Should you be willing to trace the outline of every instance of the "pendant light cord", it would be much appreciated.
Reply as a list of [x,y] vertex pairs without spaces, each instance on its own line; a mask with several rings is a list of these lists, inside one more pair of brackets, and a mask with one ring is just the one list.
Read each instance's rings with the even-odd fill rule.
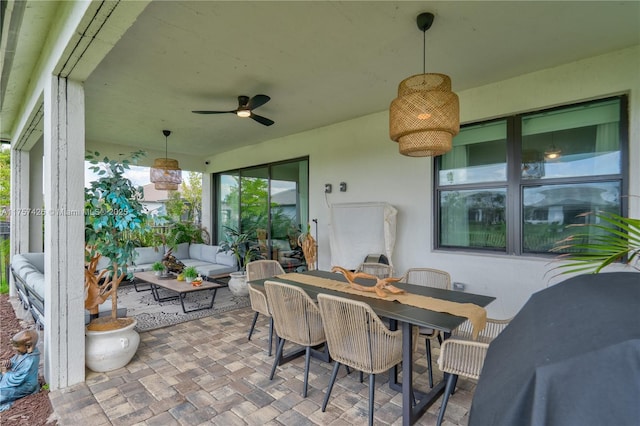
[[427,30],[423,31],[423,74],[426,74],[426,31]]

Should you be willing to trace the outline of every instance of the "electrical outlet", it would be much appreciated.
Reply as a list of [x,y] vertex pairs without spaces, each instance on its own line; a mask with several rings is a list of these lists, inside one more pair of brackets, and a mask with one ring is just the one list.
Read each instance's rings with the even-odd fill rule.
[[458,291],[465,291],[466,286],[464,283],[458,282],[454,282],[453,285],[453,290]]
[[332,185],[330,183],[326,183],[325,186],[325,193],[331,193],[332,191]]
[[347,186],[346,182],[340,182],[339,187],[340,192],[346,192],[347,190]]

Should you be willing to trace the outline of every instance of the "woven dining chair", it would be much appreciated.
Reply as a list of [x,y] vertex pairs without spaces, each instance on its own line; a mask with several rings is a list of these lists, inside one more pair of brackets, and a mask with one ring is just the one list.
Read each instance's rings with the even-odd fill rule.
[[487,352],[490,344],[508,325],[511,319],[499,320],[487,318],[487,325],[480,333],[476,341],[471,338],[471,324],[468,320],[452,332],[452,337],[442,343],[438,363],[440,370],[448,374],[443,400],[439,413],[437,421],[438,426],[442,424],[447,404],[450,396],[454,391],[459,375],[475,380],[479,379]]
[[380,263],[366,262],[362,262],[355,270],[355,272],[363,272],[377,277],[382,279],[391,277],[393,273],[393,269],[391,265]]
[[[409,268],[399,282],[442,289],[451,290],[451,279],[448,272],[436,269],[428,268]],[[431,348],[431,341],[437,339],[440,344],[442,343],[442,337],[439,331],[431,328],[423,327],[419,327],[419,337],[425,337],[425,348],[427,360],[428,377],[430,389],[433,387],[432,355]]]
[[[265,293],[256,289],[249,284],[249,294],[251,307],[255,312],[254,317],[248,335],[248,340],[251,340],[259,314],[266,316],[269,320],[268,356],[272,356],[273,328],[273,319],[270,311]],[[269,278],[286,273],[277,260],[256,260],[246,264],[247,280],[249,281]]]
[[[512,318],[500,320],[499,319],[487,318],[486,325],[484,329],[480,331],[475,341],[489,343],[505,329],[510,322]],[[472,336],[473,327],[470,321],[468,319],[451,332],[451,337],[460,340],[474,340]]]
[[303,393],[303,397],[307,397],[309,365],[312,347],[319,345],[326,342],[325,334],[322,320],[318,306],[308,295],[305,291],[296,286],[268,280],[264,284],[268,302],[274,322],[276,333],[279,338],[276,355],[270,376],[271,381],[274,376],[276,368],[282,356],[285,340],[305,347],[305,363]]
[[375,387],[375,375],[386,371],[402,361],[402,330],[390,331],[367,303],[321,293],[317,295],[318,302],[324,325],[330,355],[335,362],[332,374],[322,406],[322,412],[326,410],[327,404],[341,364],[369,374],[369,425],[373,424],[374,395]]

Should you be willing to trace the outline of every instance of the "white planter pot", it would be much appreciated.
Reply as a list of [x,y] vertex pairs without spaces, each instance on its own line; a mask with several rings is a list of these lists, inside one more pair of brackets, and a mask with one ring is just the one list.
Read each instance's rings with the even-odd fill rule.
[[106,331],[95,331],[85,330],[85,362],[87,367],[93,371],[98,372],[105,372],[115,370],[128,364],[135,354],[139,345],[140,339],[138,332],[134,328],[138,322],[134,319],[130,325],[119,329]]
[[245,273],[243,272],[234,272],[230,274],[230,279],[228,285],[230,291],[236,296],[248,296],[249,292]]

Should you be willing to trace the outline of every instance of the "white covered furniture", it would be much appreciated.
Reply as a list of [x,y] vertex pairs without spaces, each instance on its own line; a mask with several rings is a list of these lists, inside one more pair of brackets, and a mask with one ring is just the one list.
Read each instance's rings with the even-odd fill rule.
[[336,203],[331,206],[330,217],[330,238],[331,265],[353,270],[371,253],[380,253],[386,256],[391,266],[393,266],[392,257],[395,245],[396,235],[396,225],[397,209],[388,203],[382,202],[364,202],[362,203]]

